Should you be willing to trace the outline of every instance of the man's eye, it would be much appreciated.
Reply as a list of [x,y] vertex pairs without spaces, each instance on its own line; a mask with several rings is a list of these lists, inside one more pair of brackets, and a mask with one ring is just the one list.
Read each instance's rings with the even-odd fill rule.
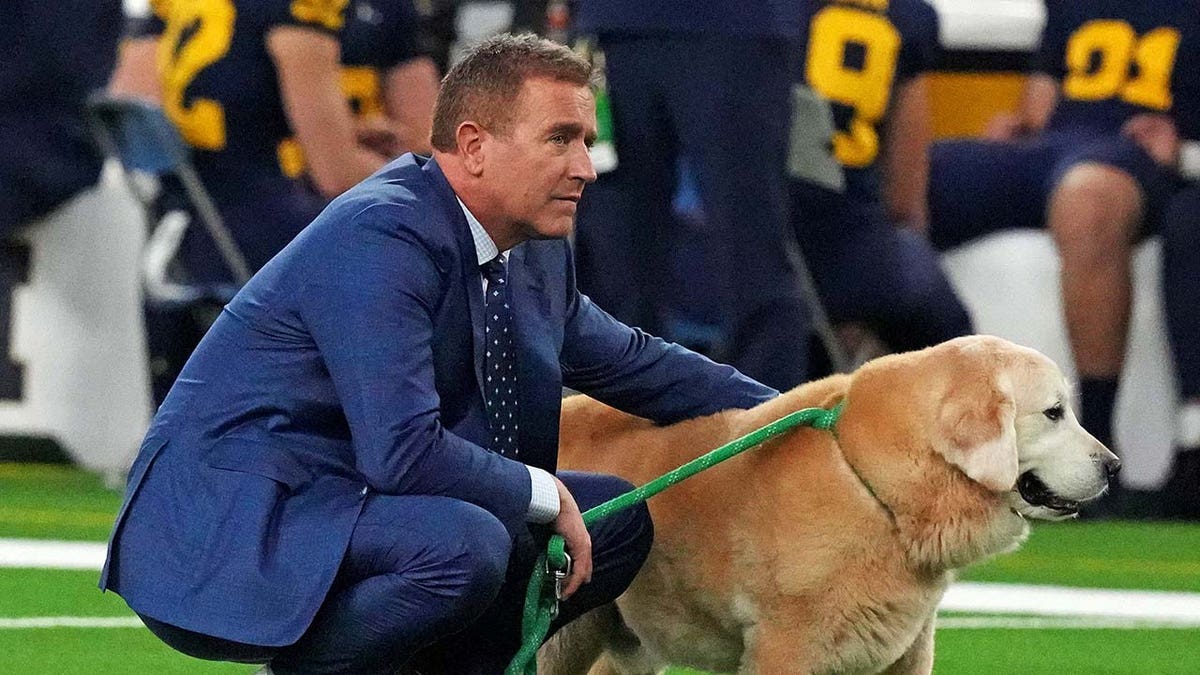
[[553,143],[561,145],[566,143],[566,137],[561,134],[556,134],[549,139]]
[[1062,419],[1064,415],[1064,409],[1061,404],[1057,404],[1043,411],[1044,416],[1052,421],[1058,421]]

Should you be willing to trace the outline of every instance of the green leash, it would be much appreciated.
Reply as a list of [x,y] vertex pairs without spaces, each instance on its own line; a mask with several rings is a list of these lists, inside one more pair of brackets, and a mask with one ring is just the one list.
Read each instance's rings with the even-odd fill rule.
[[[586,527],[611,514],[642,502],[679,482],[798,426],[808,426],[823,430],[832,430],[844,407],[844,400],[832,409],[810,408],[796,411],[753,432],[720,447],[644,485],[584,512],[582,517]],[[553,575],[558,581],[569,575],[569,561],[562,536],[554,535],[550,538],[546,551],[539,556],[528,585],[522,623],[522,646],[506,670],[504,675],[537,675],[536,653],[544,641],[550,625],[559,610],[555,584],[547,583],[547,578]]]

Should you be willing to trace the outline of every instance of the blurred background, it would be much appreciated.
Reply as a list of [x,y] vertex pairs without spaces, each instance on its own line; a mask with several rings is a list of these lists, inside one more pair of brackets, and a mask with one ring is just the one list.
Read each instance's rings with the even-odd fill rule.
[[[704,32],[703,54],[725,45],[740,61],[729,67],[689,54],[672,28],[689,4],[641,19],[615,19],[606,2],[403,0],[93,0],[21,1],[0,29],[0,507],[0,673],[250,673],[254,668],[189,660],[156,641],[117,597],[95,589],[127,471],[156,406],[220,306],[332,197],[403,151],[425,153],[436,82],[466,47],[496,32],[534,31],[572,45],[595,62],[601,135],[592,155],[602,178],[585,193],[576,240],[580,288],[616,317],[735,365],[776,387],[788,387],[889,351],[917,348],[966,331],[999,335],[1047,353],[1081,386],[1081,419],[1124,459],[1118,487],[1077,522],[1037,525],[1022,551],[968,572],[943,606],[936,673],[1200,673],[1200,373],[1196,284],[1188,263],[1199,251],[1200,3],[1043,2],[1039,0],[795,0],[803,25],[760,40],[729,2],[728,34]],[[311,122],[328,99],[302,77],[307,57],[271,47],[272,16],[298,7],[327,21],[340,46],[342,110],[355,121],[346,139]],[[1108,132],[1070,121],[1093,115],[1110,126],[1112,111],[1070,107],[1110,99],[1127,107],[1113,131],[1145,155],[1141,164],[1110,161],[1138,178],[1140,199],[1125,212],[1102,181],[1088,185],[1078,165],[1109,162],[1093,143]],[[1101,37],[1056,30],[1093,9],[1108,22]],[[771,95],[767,54],[792,85]],[[1132,28],[1124,49],[1106,42],[1119,21]],[[764,250],[786,262],[776,277],[759,256]],[[1172,126],[1160,134],[1131,126],[1132,118]],[[1079,282],[1110,278],[1117,292]]]

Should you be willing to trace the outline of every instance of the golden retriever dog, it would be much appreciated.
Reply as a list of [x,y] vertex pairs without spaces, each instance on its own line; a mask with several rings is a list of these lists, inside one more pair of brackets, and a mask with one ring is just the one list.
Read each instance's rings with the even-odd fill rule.
[[801,386],[761,406],[660,427],[579,395],[563,401],[560,467],[614,473],[640,485],[708,451],[802,408],[846,405],[834,433],[802,427],[672,487],[648,502],[657,530],[650,559],[623,597],[569,625],[542,650],[539,671],[549,675],[653,675],[669,663],[724,673],[775,675],[794,673],[930,673],[933,664],[935,611],[956,569],[1017,548],[1027,534],[1026,518],[1061,519],[1075,515],[1081,503],[1101,495],[1120,461],[1080,425],[1071,409],[1069,385],[1053,361],[1039,353],[995,337],[971,336],[923,350],[873,359],[851,375],[837,375]]

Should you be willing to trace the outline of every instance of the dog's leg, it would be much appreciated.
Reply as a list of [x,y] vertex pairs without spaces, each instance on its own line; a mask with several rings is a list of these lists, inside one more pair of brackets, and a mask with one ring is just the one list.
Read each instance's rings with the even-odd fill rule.
[[929,675],[933,668],[934,644],[934,617],[931,616],[927,621],[913,643],[901,658],[886,669],[883,675]]
[[818,664],[813,660],[818,650],[802,640],[801,636],[812,633],[785,622],[771,622],[761,622],[747,634],[746,647],[737,675],[805,675],[818,672]]
[[538,671],[547,675],[588,675],[592,667],[607,649],[614,634],[621,627],[621,620],[615,604],[609,604],[594,609],[564,626],[540,649],[538,656]]

